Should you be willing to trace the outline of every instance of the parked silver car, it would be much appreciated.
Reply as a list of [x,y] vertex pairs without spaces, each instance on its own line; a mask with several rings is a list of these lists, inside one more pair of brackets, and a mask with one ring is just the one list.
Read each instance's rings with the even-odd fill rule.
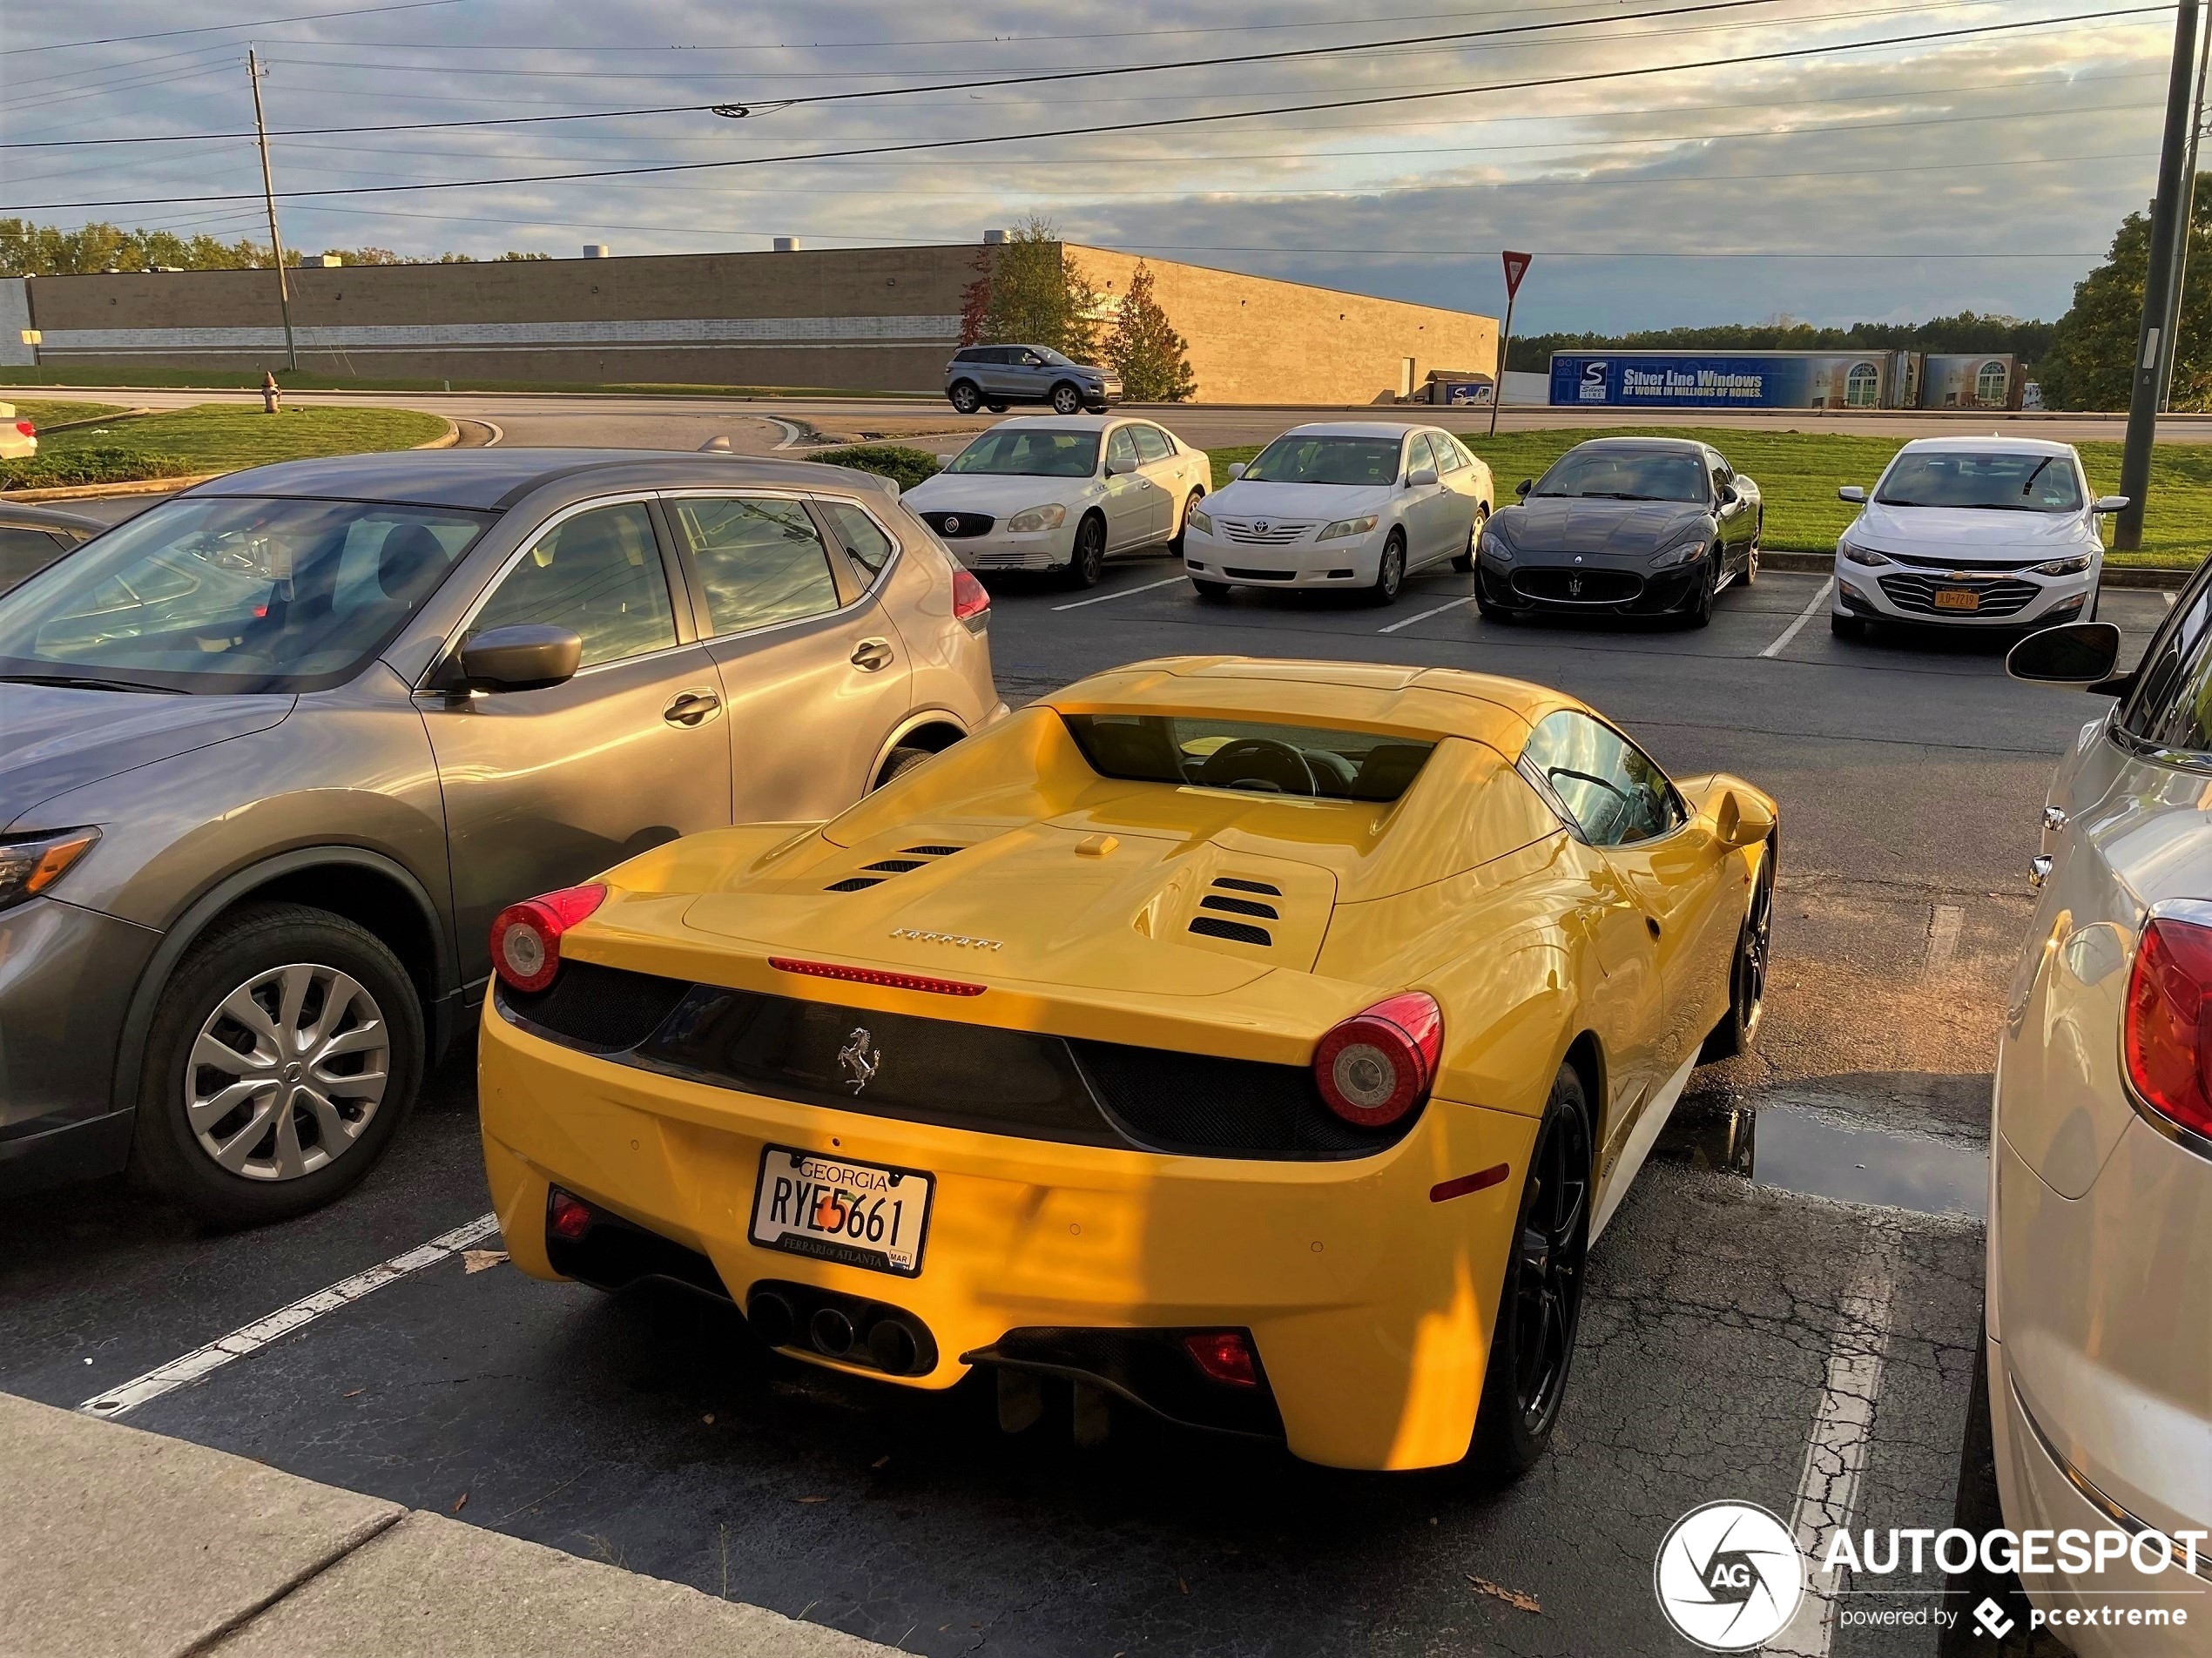
[[1111,370],[1077,362],[1050,348],[1017,344],[967,347],[957,352],[946,368],[946,391],[953,408],[966,415],[983,408],[1000,414],[1014,404],[1048,403],[1058,414],[1071,415],[1085,410],[1101,414],[1123,400],[1123,381]]
[[21,503],[0,502],[0,592],[5,592],[107,528],[102,522],[68,511]]
[[234,474],[145,511],[0,597],[0,1188],[131,1168],[206,1218],[230,1225],[284,1217],[330,1200],[361,1178],[387,1147],[445,1041],[482,996],[493,917],[517,899],[571,885],[654,844],[735,821],[827,819],[880,782],[1004,715],[989,672],[987,595],[878,478],[830,467],[711,456],[489,448],[305,461]]

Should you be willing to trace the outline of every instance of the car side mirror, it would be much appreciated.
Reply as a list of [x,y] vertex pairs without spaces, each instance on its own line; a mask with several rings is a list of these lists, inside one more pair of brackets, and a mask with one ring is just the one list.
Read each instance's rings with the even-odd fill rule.
[[1232,482],[1240,479],[1244,475],[1247,468],[1247,462],[1233,462],[1228,468],[1228,475]]
[[1724,789],[1714,810],[1715,835],[1723,845],[1736,850],[1763,843],[1775,830],[1775,816],[1764,803],[1732,787]]
[[2026,683],[2067,686],[2108,694],[2120,694],[2132,683],[2132,674],[2117,682],[2113,676],[2121,643],[2121,630],[2114,623],[2101,622],[2075,622],[2040,630],[2020,641],[2008,652],[2006,665],[2009,677]]
[[1864,504],[1866,499],[1866,491],[1862,486],[1842,486],[1837,490],[1838,498],[1843,502],[1856,504]]
[[1125,475],[1136,469],[1134,466],[1121,464],[1109,458],[1103,464],[1103,475],[1109,478]]
[[1514,492],[1517,496],[1524,498],[1527,496],[1534,488],[1534,479],[1523,479],[1515,486]]
[[2100,516],[2117,514],[2126,509],[2131,503],[2131,498],[2124,495],[2108,495],[2097,498],[2092,504],[2092,514]]
[[1413,469],[1406,475],[1406,482],[1407,488],[1435,485],[1438,482],[1438,474],[1433,467],[1425,467]]
[[502,692],[549,688],[569,681],[579,669],[583,641],[570,630],[543,624],[518,624],[489,630],[467,640],[459,655],[461,689]]

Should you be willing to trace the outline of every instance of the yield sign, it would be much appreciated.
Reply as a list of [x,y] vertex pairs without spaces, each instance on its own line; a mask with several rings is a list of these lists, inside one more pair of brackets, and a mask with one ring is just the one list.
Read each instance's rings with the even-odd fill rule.
[[1522,252],[1505,251],[1502,254],[1505,280],[1509,300],[1514,296],[1532,261],[1533,255]]

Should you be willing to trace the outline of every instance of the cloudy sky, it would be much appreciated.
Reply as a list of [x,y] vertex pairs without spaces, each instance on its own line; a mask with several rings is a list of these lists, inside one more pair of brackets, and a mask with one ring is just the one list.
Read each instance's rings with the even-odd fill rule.
[[[246,46],[258,48],[286,240],[302,248],[374,244],[412,255],[525,249],[572,256],[589,240],[629,253],[762,248],[780,233],[818,246],[977,239],[984,229],[1042,213],[1073,239],[1494,313],[1503,305],[1497,250],[1535,252],[1515,332],[1757,320],[1781,312],[1819,322],[1911,319],[1965,308],[2056,318],[2121,218],[2151,193],[2174,13],[2120,0],[1291,0],[1207,9],[1157,0],[975,0],[959,7],[877,1],[464,0],[371,8],[349,0],[108,0],[0,10],[0,213],[260,236],[259,161],[250,139],[89,145],[83,139],[251,131]],[[690,170],[454,188],[382,188],[675,165]],[[1147,72],[981,86],[961,84],[1142,64]],[[813,159],[779,158],[978,138],[993,142]]]

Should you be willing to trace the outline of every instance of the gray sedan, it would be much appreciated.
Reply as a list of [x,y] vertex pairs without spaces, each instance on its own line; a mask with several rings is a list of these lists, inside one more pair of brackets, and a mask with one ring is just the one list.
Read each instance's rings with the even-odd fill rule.
[[877,478],[828,467],[718,457],[487,448],[300,462],[235,474],[151,508],[0,598],[0,1188],[132,1168],[210,1221],[240,1225],[297,1214],[347,1190],[389,1145],[428,1067],[483,994],[491,920],[509,903],[572,884],[658,843],[738,821],[827,819],[880,782],[1004,715],[989,673],[987,596]]
[[0,502],[0,592],[7,591],[107,528],[102,521],[61,509],[17,502]]

